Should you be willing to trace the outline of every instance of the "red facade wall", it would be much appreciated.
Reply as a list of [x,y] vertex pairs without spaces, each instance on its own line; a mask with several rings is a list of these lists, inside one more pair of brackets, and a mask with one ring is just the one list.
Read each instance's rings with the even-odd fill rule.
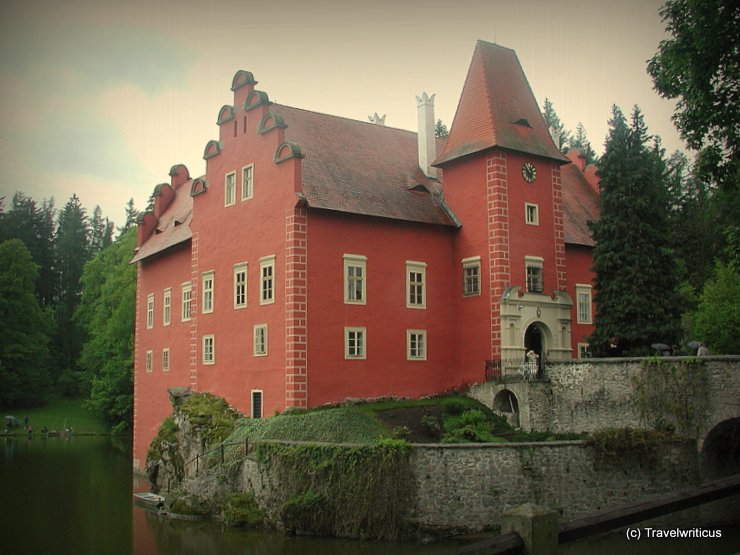
[[[566,260],[569,278],[567,291],[573,300],[571,332],[573,355],[574,359],[578,354],[578,343],[588,343],[588,336],[593,332],[594,328],[593,324],[579,324],[577,320],[577,307],[576,284],[593,285],[595,276],[592,270],[592,248],[584,246],[574,245],[568,245],[566,249]],[[594,317],[596,308],[592,298],[591,309],[592,318]]]
[[[449,277],[455,268],[452,262],[453,236],[447,228],[310,210],[308,222],[308,290],[310,302],[308,308],[308,398],[311,407],[352,397],[369,398],[395,395],[413,397],[434,393],[472,381],[472,376],[456,368],[454,357],[455,349],[450,348],[451,338],[455,337],[454,302],[461,293]],[[344,254],[366,256],[366,305],[344,304]],[[426,262],[426,309],[406,308],[406,261]],[[365,360],[344,360],[344,326],[367,328],[367,355]],[[407,329],[427,330],[427,361],[407,361]]]
[[[446,165],[444,171],[444,195],[447,203],[463,225],[454,234],[453,256],[450,262],[456,295],[460,295],[459,301],[454,305],[456,326],[454,332],[456,349],[455,360],[457,368],[477,380],[483,380],[485,361],[492,358],[492,307],[489,294],[491,285],[488,241],[487,176],[485,154],[476,154],[463,160]],[[463,272],[462,259],[481,257],[481,295],[465,297],[459,294],[463,283]]]
[[[167,256],[157,258],[141,263],[138,274],[134,385],[135,389],[134,412],[134,459],[144,464],[147,449],[160,424],[171,412],[167,391],[170,387],[190,385],[190,345],[189,338],[190,322],[181,322],[181,284],[190,280],[190,249],[187,243],[168,252]],[[171,323],[167,326],[163,325],[163,303],[164,291],[171,288]],[[150,294],[154,294],[154,324],[151,329],[147,329],[147,299]],[[162,353],[164,348],[170,348],[170,371],[164,372],[162,364]],[[146,371],[146,351],[152,351],[152,372]]]

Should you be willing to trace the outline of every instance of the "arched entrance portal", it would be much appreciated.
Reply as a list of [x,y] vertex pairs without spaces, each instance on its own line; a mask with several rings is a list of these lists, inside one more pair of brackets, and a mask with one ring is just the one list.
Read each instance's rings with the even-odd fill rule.
[[518,401],[513,392],[507,389],[504,389],[494,396],[493,407],[494,411],[501,413],[506,417],[510,425],[515,428],[519,428],[519,412]]
[[721,422],[712,429],[706,437],[701,452],[701,467],[702,475],[707,478],[718,478],[740,472],[740,417],[736,417]]
[[526,362],[526,354],[531,350],[537,353],[540,370],[544,361],[543,354],[545,353],[544,344],[544,334],[540,322],[535,322],[527,327],[524,337],[525,357]]

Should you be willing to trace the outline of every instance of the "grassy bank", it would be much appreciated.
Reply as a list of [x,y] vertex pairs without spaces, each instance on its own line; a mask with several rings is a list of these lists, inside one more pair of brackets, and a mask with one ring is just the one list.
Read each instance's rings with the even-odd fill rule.
[[21,429],[14,430],[13,434],[24,434],[23,426],[25,417],[29,417],[29,424],[35,433],[39,433],[45,425],[48,430],[60,432],[67,428],[73,428],[76,434],[107,434],[111,431],[108,424],[83,407],[84,399],[72,399],[63,398],[50,401],[45,405],[39,407],[19,409],[0,409],[0,416],[2,420],[0,424],[0,433],[4,433],[4,416],[9,415],[15,416],[21,423]]

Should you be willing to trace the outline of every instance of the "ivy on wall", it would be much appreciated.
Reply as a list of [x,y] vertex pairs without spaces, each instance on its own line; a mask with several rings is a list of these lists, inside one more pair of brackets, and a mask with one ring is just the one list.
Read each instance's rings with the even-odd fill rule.
[[695,437],[708,411],[708,386],[704,363],[701,359],[667,360],[656,356],[643,360],[643,371],[632,378],[633,398],[642,419],[645,423],[658,430],[675,431],[686,437]]
[[410,463],[411,449],[409,444],[402,440],[381,440],[373,445],[353,446],[270,443],[259,444],[256,448],[257,461],[278,480],[284,501],[280,508],[280,520],[288,533],[370,539],[395,539],[403,534],[403,517],[411,507],[415,483]]

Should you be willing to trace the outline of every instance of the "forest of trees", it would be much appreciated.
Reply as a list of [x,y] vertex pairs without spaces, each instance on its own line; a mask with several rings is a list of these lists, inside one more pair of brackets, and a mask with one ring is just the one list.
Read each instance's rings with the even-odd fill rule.
[[[0,391],[0,406],[10,407],[38,405],[52,395],[90,398],[89,405],[114,425],[128,421],[132,396],[131,377],[135,273],[128,263],[132,254],[136,213],[131,200],[127,208],[127,221],[113,241],[114,226],[96,205],[90,217],[77,196],[73,195],[60,211],[56,209],[53,200],[43,200],[40,204],[19,191],[6,207],[4,198],[0,208],[0,281],[4,299],[0,306],[0,325],[3,331],[0,348],[0,373],[4,386]],[[110,376],[110,366],[117,363],[119,372],[114,381]],[[106,331],[112,347],[99,337]],[[116,344],[122,342],[127,355]]]

